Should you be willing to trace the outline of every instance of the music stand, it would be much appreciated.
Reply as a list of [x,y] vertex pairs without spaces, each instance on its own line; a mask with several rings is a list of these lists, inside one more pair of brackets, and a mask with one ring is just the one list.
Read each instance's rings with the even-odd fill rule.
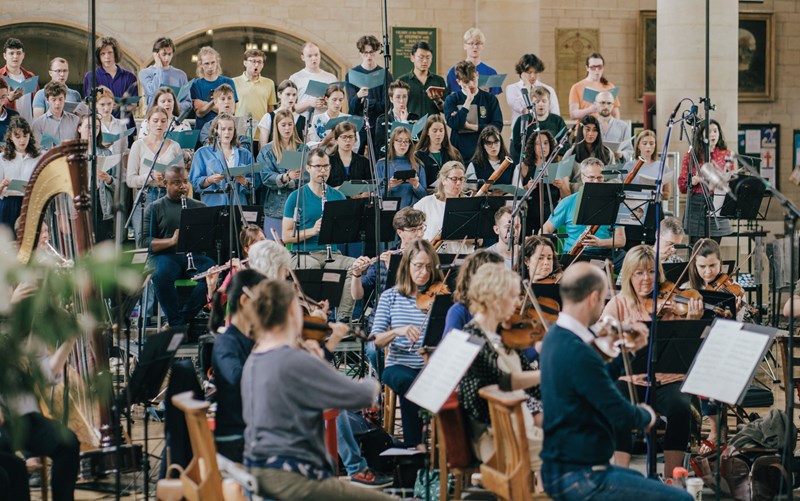
[[441,232],[442,240],[456,240],[484,238],[496,238],[493,228],[494,224],[494,214],[503,206],[510,205],[511,197],[480,196],[468,198],[450,198],[446,200],[443,223]]
[[[732,294],[726,292],[707,290],[699,290],[705,303],[729,310],[735,319],[737,313],[736,304],[736,297]],[[713,318],[715,315],[711,311],[706,311],[704,317]]]
[[[720,217],[727,217],[736,219],[753,220],[758,218],[759,214],[759,210],[766,193],[766,187],[760,178],[753,176],[740,176],[730,181],[729,185],[731,192],[726,195],[719,213]],[[731,193],[737,198],[733,199]]]
[[[361,242],[366,246],[367,241],[374,241],[376,237],[375,210],[370,199],[347,199],[326,202],[322,216],[322,221],[318,241],[319,245],[338,244],[344,244],[356,242]],[[380,232],[382,243],[391,242],[395,240],[396,233],[393,227],[392,220],[397,211],[397,204],[385,203],[381,211]]]
[[423,339],[423,347],[436,347],[445,335],[444,331],[445,327],[447,312],[453,304],[452,295],[437,295],[434,300],[427,326]]
[[[227,261],[222,256],[230,256],[231,247],[236,247],[235,242],[231,242],[230,224],[233,219],[235,239],[244,225],[238,217],[231,218],[230,206],[203,207],[185,209],[181,211],[179,239],[176,248],[177,252],[195,252],[216,255],[216,263]],[[247,224],[254,224],[263,228],[264,213],[262,207],[256,206],[243,206],[242,211]]]
[[574,224],[590,226],[595,225],[613,226],[616,222],[620,204],[624,198],[624,185],[613,183],[590,183],[581,185],[573,219]]
[[680,279],[682,274],[684,279],[688,279],[687,274],[683,272],[688,265],[688,262],[678,262],[676,263],[662,263],[663,268],[665,277],[668,281],[675,283]]
[[[654,367],[654,373],[666,373],[683,374],[687,373],[702,342],[706,330],[713,321],[709,319],[695,320],[658,321],[656,351]],[[641,349],[635,355],[631,367],[633,374],[647,374],[648,356],[648,349]],[[649,329],[651,322],[645,322]]]
[[559,305],[563,305],[560,293],[560,288],[559,284],[549,284],[531,283],[530,285],[533,292],[536,295],[537,299],[542,298],[549,298],[555,300]]
[[338,307],[343,293],[346,274],[346,270],[326,269],[295,269],[294,273],[298,279],[305,295],[316,301],[328,300],[330,307],[333,308]]
[[[400,261],[402,258],[402,254],[392,254],[390,257],[390,263],[387,271],[386,284],[387,289],[395,285],[397,273]],[[451,265],[454,263],[456,255],[454,254],[437,254],[440,261],[440,265]],[[451,273],[447,284],[450,289],[454,291],[454,285],[456,274]],[[462,262],[465,256],[461,256],[458,262]]]

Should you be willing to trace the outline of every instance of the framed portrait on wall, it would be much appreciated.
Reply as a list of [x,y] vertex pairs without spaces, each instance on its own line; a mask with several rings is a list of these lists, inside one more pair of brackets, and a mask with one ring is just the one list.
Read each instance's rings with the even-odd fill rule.
[[655,94],[656,86],[656,11],[649,10],[639,11],[637,28],[636,61],[636,96],[639,101],[646,94],[650,95]]

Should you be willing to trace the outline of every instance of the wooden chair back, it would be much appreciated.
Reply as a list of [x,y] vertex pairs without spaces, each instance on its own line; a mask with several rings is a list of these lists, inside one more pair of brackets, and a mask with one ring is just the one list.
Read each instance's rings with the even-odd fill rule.
[[521,404],[527,400],[527,396],[523,391],[502,392],[496,384],[479,389],[479,395],[488,401],[495,449],[495,455],[481,466],[482,482],[485,488],[497,495],[501,500],[530,501],[533,497],[533,477],[531,469],[528,443]]

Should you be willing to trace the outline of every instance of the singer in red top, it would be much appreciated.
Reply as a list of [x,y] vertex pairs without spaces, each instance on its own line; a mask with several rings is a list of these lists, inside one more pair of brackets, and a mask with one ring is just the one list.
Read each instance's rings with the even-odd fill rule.
[[[695,133],[693,148],[684,155],[678,182],[681,193],[686,193],[691,183],[691,190],[687,196],[687,205],[684,214],[684,227],[692,245],[697,239],[707,236],[719,242],[722,237],[731,233],[731,227],[727,218],[713,217],[708,214],[708,202],[712,204],[710,209],[716,211],[721,206],[725,193],[720,187],[717,179],[709,179],[707,173],[722,175],[726,171],[734,169],[730,160],[732,153],[728,149],[719,123],[712,118],[709,129],[710,133],[706,135],[706,121],[701,122]],[[705,140],[708,136],[710,151],[710,165],[713,169],[702,169],[706,157]],[[703,170],[702,176],[697,174]],[[706,194],[710,195],[707,202]],[[691,181],[689,176],[691,166]]]

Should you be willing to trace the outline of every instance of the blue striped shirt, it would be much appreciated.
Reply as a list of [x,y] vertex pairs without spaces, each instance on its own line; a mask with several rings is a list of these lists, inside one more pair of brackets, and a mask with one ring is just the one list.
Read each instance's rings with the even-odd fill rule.
[[[410,297],[400,294],[395,286],[384,292],[381,296],[375,314],[371,334],[376,335],[392,329],[401,328],[409,325],[424,326],[421,330],[424,334],[427,325],[423,325],[426,319],[426,315],[416,307],[416,297]],[[399,336],[394,339],[389,346],[388,354],[384,366],[401,365],[416,369],[422,369],[424,365],[423,357],[416,352],[422,345],[423,335],[421,335],[419,340],[413,344],[404,336]]]

